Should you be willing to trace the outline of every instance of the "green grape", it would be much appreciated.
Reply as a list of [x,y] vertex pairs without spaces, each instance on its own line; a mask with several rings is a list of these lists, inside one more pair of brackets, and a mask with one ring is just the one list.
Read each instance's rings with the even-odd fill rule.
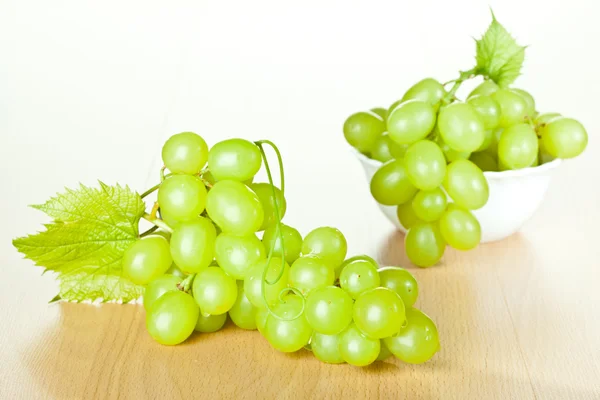
[[450,204],[447,210],[439,221],[440,231],[445,241],[454,248],[461,250],[469,250],[475,248],[479,243],[481,239],[481,229],[478,221],[471,212],[454,204]]
[[416,301],[419,293],[418,284],[413,275],[403,268],[397,267],[387,267],[379,269],[380,281],[381,286],[390,289],[399,295],[404,303],[405,307],[412,307]]
[[500,106],[491,96],[476,95],[468,98],[468,104],[472,106],[480,118],[483,124],[485,130],[490,130],[498,127],[500,120]]
[[457,160],[448,165],[447,172],[443,185],[447,193],[454,201],[458,205],[468,209],[479,209],[485,205],[489,197],[489,190],[488,183],[482,171],[475,164],[468,160]]
[[547,149],[544,147],[544,143],[541,137],[538,141],[539,154],[538,155],[539,162],[540,164],[544,164],[552,161],[556,158],[555,157],[548,153]]
[[498,128],[494,130],[493,130],[491,134],[491,137],[486,140],[489,140],[489,144],[485,151],[491,154],[495,157],[493,158],[497,160],[498,143],[505,129],[503,128]]
[[370,188],[371,193],[375,200],[381,204],[388,205],[395,205],[402,204],[410,200],[415,194],[418,191],[409,179],[404,164],[404,160],[391,160],[386,163],[377,170],[371,179]]
[[548,123],[557,118],[561,117],[561,114],[554,112],[549,112],[551,113],[547,113],[539,114],[535,119],[535,123],[539,125],[544,125]]
[[339,281],[341,288],[345,290],[354,300],[362,293],[366,291],[380,286],[380,278],[377,269],[377,265],[365,259],[355,259],[347,264],[342,270],[339,277]]
[[394,335],[400,331],[405,321],[405,306],[400,296],[392,290],[383,287],[380,287],[363,292],[356,300],[353,311],[353,321],[360,330],[369,337],[380,339]]
[[451,148],[460,152],[474,152],[480,147],[484,140],[485,134],[485,130],[484,125],[477,111],[470,104],[457,102],[442,108],[439,113],[437,128],[445,143]]
[[[287,263],[290,264],[294,262],[300,255],[302,247],[302,237],[298,231],[294,228],[284,224],[281,224],[281,232],[283,237],[284,251],[285,252],[284,257]],[[282,257],[281,240],[280,236],[277,232],[277,226],[271,226],[264,231],[262,241],[267,252],[269,252],[272,247],[273,249],[273,256]]]
[[468,96],[468,98],[475,97],[473,96],[480,95],[490,95],[497,91],[499,89],[496,83],[491,80],[486,80],[483,82],[474,89]]
[[338,229],[331,227],[319,227],[310,232],[304,239],[302,246],[302,254],[307,255],[313,255],[323,259],[330,267],[334,269],[344,261],[347,250],[347,243],[345,237]]
[[412,226],[408,231],[405,237],[405,247],[406,253],[411,262],[420,267],[428,267],[437,263],[443,255],[445,248],[445,243],[437,224],[433,223],[423,223]]
[[244,279],[246,274],[252,265],[258,261],[266,257],[265,249],[263,243],[253,234],[242,236],[237,236],[225,233],[221,233],[216,239],[214,249],[216,260],[218,264],[227,274],[235,279]]
[[[287,295],[283,302],[278,302],[273,309],[273,313],[268,316],[264,330],[266,334],[265,336],[272,346],[276,349],[283,352],[294,352],[303,348],[309,341],[313,332],[308,322],[305,317],[304,313],[300,314],[302,307],[302,299],[294,295]],[[294,316],[299,316],[292,320]]]
[[156,300],[146,315],[146,323],[147,329],[153,339],[164,345],[175,345],[183,342],[193,333],[199,314],[199,309],[192,296],[179,290],[175,290],[166,293]]
[[433,78],[425,78],[412,86],[404,95],[401,101],[402,102],[409,100],[419,100],[428,103],[433,106],[438,104],[446,94],[446,92],[442,84]]
[[266,336],[265,328],[268,317],[270,313],[268,309],[266,307],[264,308],[256,308],[255,321],[256,326],[257,330],[262,334],[260,335]]
[[384,163],[394,158],[391,153],[390,148],[394,143],[389,137],[388,133],[384,133],[376,139],[371,150],[371,158],[379,161]]
[[441,188],[437,188],[430,191],[419,191],[414,197],[412,201],[412,207],[416,216],[423,221],[431,222],[439,219],[445,210],[447,205],[447,197]]
[[409,178],[415,187],[422,190],[432,190],[441,185],[446,174],[446,161],[443,153],[439,146],[433,142],[428,140],[423,140],[417,142],[410,146],[406,153],[404,160],[404,164]]
[[469,152],[463,152],[457,151],[453,149],[444,142],[442,138],[438,135],[435,139],[436,144],[440,147],[447,161],[450,162],[454,161],[458,159],[468,159],[471,153]]
[[531,166],[538,155],[538,138],[533,128],[528,124],[523,123],[508,127],[503,132],[498,144],[498,154],[499,164],[503,167],[509,169],[519,169]]
[[227,313],[216,315],[203,315],[201,312],[198,319],[194,330],[203,333],[211,333],[215,332],[219,330],[224,326],[227,319]]
[[387,117],[387,109],[386,109],[382,107],[375,107],[370,110],[371,112],[376,114],[381,117],[384,120],[384,122]]
[[333,364],[339,364],[344,362],[339,349],[339,335],[328,335],[314,332],[310,340],[312,351],[316,358],[323,362]]
[[168,274],[176,276],[182,278],[183,278],[187,275],[174,263],[172,263],[170,268],[166,271],[166,274]]
[[582,153],[587,146],[588,140],[588,136],[586,131],[582,124],[575,120],[570,118],[558,118],[551,121],[541,128],[542,141],[547,152],[554,157],[566,159],[575,157]]
[[206,163],[208,159],[208,146],[202,137],[192,132],[184,132],[172,136],[167,140],[162,149],[162,159],[165,165],[172,173],[179,174],[187,174],[194,175],[199,173]]
[[349,144],[362,152],[366,152],[370,151],[377,138],[385,131],[386,127],[385,120],[380,116],[373,112],[358,112],[347,118],[343,127],[344,136]]
[[391,154],[393,159],[403,159],[405,155],[407,150],[410,146],[409,144],[399,144],[390,139],[389,145],[390,153]]
[[171,218],[179,222],[194,219],[204,211],[207,199],[206,187],[199,177],[188,175],[173,175],[168,177],[162,182],[158,192],[158,202],[161,209],[161,213],[165,213]]
[[168,274],[166,274],[153,280],[149,283],[144,292],[143,299],[143,304],[146,311],[148,312],[157,299],[166,293],[170,291],[178,290],[177,285],[183,280],[179,277]]
[[289,282],[290,286],[298,289],[305,296],[315,289],[333,285],[335,277],[334,269],[327,265],[325,261],[318,257],[309,255],[298,258],[292,265],[289,272]]
[[371,257],[367,255],[359,255],[348,258],[342,264],[335,269],[335,273],[336,279],[338,279],[343,268],[347,265],[357,260],[361,260],[369,262],[377,267],[378,267],[378,264],[376,260]]
[[[490,129],[492,130],[486,130],[484,133],[484,140],[479,148],[478,148],[476,152],[481,152],[489,149],[495,139],[494,135],[495,131],[495,129]],[[467,160],[470,157],[466,157]],[[497,147],[497,142],[496,145]]]
[[[277,222],[277,217],[275,211],[275,202],[273,198],[272,186],[268,183],[254,183],[249,186],[257,195],[261,203],[264,213],[263,222],[259,230],[264,230]],[[275,198],[277,199],[277,203],[279,214],[279,220],[283,219],[286,211],[287,204],[284,196],[280,189],[274,186],[275,194]]]
[[433,321],[426,315],[416,308],[410,308],[406,310],[407,326],[402,329],[398,335],[383,339],[383,341],[389,350],[399,359],[407,363],[416,364],[424,363],[433,357],[440,347],[438,333],[437,329]]
[[525,102],[526,104],[526,111],[525,115],[531,118],[533,118],[534,117],[536,112],[535,101],[532,95],[523,89],[513,88],[514,89],[510,89],[510,91],[519,95],[520,95]]
[[354,323],[338,336],[339,343],[338,348],[343,360],[349,364],[357,366],[366,366],[374,362],[377,358],[380,352],[381,346],[379,339],[372,339],[365,336],[357,327]]
[[[275,283],[271,285],[268,283],[275,281],[279,275],[282,267],[282,259],[274,257],[270,260],[266,276],[267,282],[264,282],[266,300],[270,303],[278,300],[280,292],[284,289],[288,287],[289,273],[290,266],[286,263],[283,265],[284,271],[280,279]],[[263,308],[266,307],[265,300],[263,299],[262,282],[262,278],[264,270],[267,264],[267,260],[260,260],[249,270],[244,281],[244,291],[246,296],[255,307]]]
[[164,274],[170,268],[172,261],[168,242],[163,236],[149,236],[145,238],[137,241],[126,250],[123,256],[122,263],[123,273],[134,283],[140,285],[144,285]]
[[501,114],[499,126],[505,128],[515,124],[523,123],[527,112],[527,104],[522,96],[507,89],[499,89],[491,96],[500,105]]
[[206,206],[208,215],[220,228],[224,232],[236,235],[248,235],[259,230],[263,224],[264,212],[259,197],[243,183],[230,180],[218,181],[211,189],[207,197]]
[[216,237],[216,230],[211,221],[203,217],[198,217],[193,221],[185,222],[180,224],[174,231],[171,238],[170,247],[171,254],[175,263],[185,272],[190,273],[198,272],[202,269],[208,267],[213,259]]
[[249,141],[243,139],[235,138],[219,142],[213,146],[210,150],[208,158],[208,166],[211,173],[217,181],[228,180],[233,180],[242,182],[252,178],[257,173],[261,166],[262,160],[260,151],[256,145]]
[[431,105],[425,102],[416,100],[410,100],[400,104],[389,113],[387,120],[387,125],[389,137],[398,144],[410,144],[424,138],[431,132],[434,127],[436,119],[435,111]]
[[236,280],[230,277],[219,267],[208,267],[198,272],[193,282],[193,296],[203,313],[213,315],[223,314],[231,309],[237,298],[237,289]]
[[244,292],[244,282],[240,280],[237,283],[237,293],[238,293],[236,301],[228,313],[230,318],[237,327],[248,330],[253,330],[257,329],[256,316],[258,309],[249,301]]
[[306,301],[305,316],[311,327],[317,332],[322,334],[331,335],[337,334],[343,331],[352,321],[353,305],[353,301],[349,294],[339,287],[331,286],[312,290]]
[[417,216],[412,206],[412,202],[408,202],[397,207],[397,216],[399,221],[403,227],[407,230],[411,228],[411,227],[424,221],[420,220]]
[[496,159],[492,153],[486,151],[482,152],[476,152],[471,155],[470,160],[472,162],[483,171],[499,171],[498,163]]
[[380,345],[381,347],[380,352],[376,360],[377,361],[383,361],[387,359],[392,356],[392,354],[390,350],[388,349],[383,340],[380,340]]

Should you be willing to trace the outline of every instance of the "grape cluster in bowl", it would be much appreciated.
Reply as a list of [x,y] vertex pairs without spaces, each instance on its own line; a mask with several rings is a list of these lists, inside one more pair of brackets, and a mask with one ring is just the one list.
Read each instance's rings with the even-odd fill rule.
[[388,206],[397,206],[397,216],[402,226],[408,230],[405,241],[407,255],[414,264],[423,267],[434,265],[441,259],[447,244],[459,250],[473,249],[481,241],[481,226],[471,211],[482,208],[489,199],[489,187],[483,171],[502,171],[532,168],[559,158],[563,159],[577,157],[587,146],[587,132],[580,122],[556,113],[539,114],[536,110],[534,99],[526,90],[499,86],[491,80],[486,80],[472,91],[464,102],[456,100],[455,93],[462,80],[456,82],[450,92],[436,79],[426,78],[412,86],[403,97],[388,109],[378,108],[353,114],[344,123],[343,132],[348,143],[366,156],[384,163],[373,176],[370,183],[371,194],[378,203]]

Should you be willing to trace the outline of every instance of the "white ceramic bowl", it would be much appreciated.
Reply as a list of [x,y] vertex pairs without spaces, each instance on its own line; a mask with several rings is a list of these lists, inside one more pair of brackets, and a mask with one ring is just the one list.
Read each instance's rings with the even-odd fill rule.
[[[489,199],[485,206],[473,212],[480,222],[482,233],[482,243],[500,240],[509,236],[518,231],[533,215],[540,205],[548,189],[553,173],[561,163],[560,158],[551,162],[532,168],[499,172],[483,172],[489,184]],[[370,159],[354,149],[351,149],[362,164],[369,185],[374,174],[383,163]],[[377,204],[386,217],[402,232],[407,231],[400,223],[396,214],[396,206],[388,206]]]

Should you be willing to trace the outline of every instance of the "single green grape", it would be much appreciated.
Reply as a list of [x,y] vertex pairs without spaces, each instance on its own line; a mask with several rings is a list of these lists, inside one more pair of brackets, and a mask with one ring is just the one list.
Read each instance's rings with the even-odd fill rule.
[[168,177],[162,182],[158,191],[158,202],[162,212],[168,215],[173,219],[179,222],[193,219],[200,215],[205,209],[207,198],[206,188],[201,179],[195,176],[187,175],[173,175]]
[[383,361],[387,359],[393,355],[389,349],[388,349],[383,340],[380,340],[380,345],[381,347],[380,352],[376,360],[377,361]]
[[430,191],[419,191],[412,200],[412,207],[416,216],[420,219],[424,221],[430,222],[438,220],[445,211],[447,204],[447,196],[440,187],[439,187]]
[[208,146],[202,137],[192,132],[183,132],[172,136],[167,140],[162,149],[162,159],[165,165],[172,173],[179,174],[187,174],[194,175],[199,173],[206,163],[208,159]]
[[434,323],[429,317],[419,310],[415,308],[410,308],[406,310],[407,325],[395,336],[383,339],[384,344],[397,358],[407,363],[416,364],[424,363],[433,357],[440,347],[438,332]]
[[387,117],[387,109],[386,109],[382,107],[375,107],[370,110],[371,112],[376,114],[381,117],[384,120],[384,122]]
[[216,239],[214,247],[215,257],[218,264],[227,274],[235,279],[244,279],[246,274],[252,265],[258,261],[267,257],[263,243],[253,234],[242,236],[237,236],[225,233],[221,233]]
[[400,296],[395,292],[387,288],[379,287],[364,292],[358,296],[354,305],[353,314],[353,321],[360,330],[369,337],[380,339],[391,336],[399,332],[406,319],[405,314],[405,306]]
[[412,86],[404,95],[401,101],[404,102],[408,100],[419,100],[428,103],[433,106],[439,104],[442,99],[446,94],[446,92],[442,84],[438,81],[432,78],[425,78]]
[[199,315],[195,328],[195,331],[203,333],[211,333],[219,331],[225,324],[227,317],[227,313],[216,315],[203,315],[202,312]]
[[442,108],[439,114],[437,127],[445,143],[451,148],[460,152],[474,152],[480,147],[484,140],[485,132],[484,124],[477,111],[470,104],[456,102]]
[[491,130],[497,128],[500,122],[500,114],[501,112],[499,104],[490,96],[476,95],[469,98],[467,102],[473,108],[480,118],[483,124],[485,130]]
[[310,341],[312,351],[316,358],[323,362],[333,364],[339,364],[344,362],[339,349],[339,335],[336,334],[332,335],[328,335],[314,332]]
[[552,120],[545,125],[541,130],[542,141],[545,149],[553,157],[566,159],[575,157],[582,153],[587,146],[588,140],[588,135],[582,124],[576,120],[569,118],[558,118]]
[[504,128],[524,122],[527,111],[527,104],[522,96],[507,89],[499,89],[492,94],[492,98],[500,105],[501,114],[499,126]]
[[123,273],[134,283],[140,285],[145,285],[164,274],[170,268],[172,261],[168,242],[164,237],[152,235],[137,241],[126,250],[123,256],[122,263]]
[[302,246],[302,254],[307,255],[313,255],[323,259],[330,267],[334,269],[344,261],[347,251],[347,242],[342,232],[335,228],[331,227],[320,227],[311,231],[304,239]]
[[264,337],[266,337],[265,327],[270,311],[265,307],[263,308],[256,308],[255,320],[256,328],[261,334]]
[[357,260],[360,260],[367,261],[374,265],[378,268],[378,264],[376,260],[371,257],[367,255],[363,254],[364,255],[359,255],[351,257],[347,259],[339,266],[335,269],[335,273],[336,279],[338,279],[343,268],[347,265]]
[[468,160],[457,160],[448,165],[447,172],[443,185],[447,193],[454,201],[458,205],[468,209],[479,209],[485,205],[489,197],[489,190],[488,183],[482,171],[475,164]]
[[164,345],[175,345],[183,342],[193,333],[199,314],[199,309],[192,296],[179,290],[175,290],[166,293],[156,300],[146,315],[146,323],[147,329],[153,339]]
[[243,183],[231,180],[223,180],[216,183],[211,189],[208,194],[206,204],[206,208],[208,215],[219,227],[224,232],[236,235],[248,235],[257,231],[261,228],[264,218],[264,212],[259,197]]
[[393,142],[389,137],[386,131],[376,139],[372,147],[371,152],[371,158],[379,161],[384,163],[394,158],[391,152],[390,148]]
[[432,190],[441,185],[446,174],[446,161],[443,153],[439,146],[433,142],[428,140],[421,140],[410,146],[406,153],[404,160],[404,164],[409,178],[413,185],[422,190]]
[[445,241],[454,248],[461,250],[469,250],[475,248],[479,243],[481,239],[481,230],[480,225],[476,217],[469,211],[451,203],[448,208],[439,221],[440,231]]
[[380,352],[381,347],[380,340],[369,338],[360,331],[354,323],[339,335],[339,343],[338,348],[343,360],[349,364],[357,366],[366,366],[374,362],[377,358]]
[[409,144],[399,144],[394,141],[390,139],[389,143],[390,155],[391,153],[393,159],[403,159],[405,155],[407,150],[410,146]]
[[371,193],[375,200],[381,204],[388,205],[397,205],[402,204],[410,200],[417,192],[417,188],[413,185],[408,177],[406,169],[404,165],[404,160],[391,160],[386,163],[377,170],[371,179],[370,188]]
[[[488,150],[492,144],[495,138],[494,135],[495,129],[489,129],[491,130],[486,130],[484,133],[484,140],[479,148],[478,148],[476,152],[480,152]],[[470,157],[466,157],[467,160]],[[497,147],[497,142],[496,145]]]
[[493,81],[491,80],[486,80],[483,82],[474,89],[468,96],[468,98],[475,97],[473,96],[480,95],[490,95],[497,91],[499,88],[497,84]]
[[533,118],[535,116],[536,110],[535,101],[532,95],[523,89],[514,88],[509,90],[519,95],[522,97],[526,104],[526,111],[525,115],[529,117],[529,118]]
[[491,137],[490,139],[489,137],[489,142],[490,142],[488,146],[485,150],[487,152],[494,155],[494,157],[497,161],[498,144],[503,133],[505,129],[506,128],[498,128],[494,130],[493,131]]
[[303,240],[299,232],[294,228],[284,224],[281,224],[281,232],[283,237],[284,251],[285,254],[282,254],[281,241],[280,235],[277,232],[277,228],[275,225],[268,228],[264,231],[262,240],[267,254],[273,247],[273,255],[277,257],[284,257],[287,263],[290,264],[294,262],[299,256],[301,252]]
[[211,173],[217,181],[228,180],[233,180],[242,182],[252,178],[257,173],[261,166],[262,160],[260,151],[254,143],[243,139],[235,138],[221,141],[216,144],[210,149],[208,157],[208,166]]
[[248,330],[257,330],[256,319],[257,308],[253,306],[244,293],[244,282],[238,279],[237,284],[237,293],[238,293],[236,301],[228,313],[230,318],[237,327]]
[[498,163],[493,153],[486,151],[481,152],[477,152],[472,154],[469,160],[472,162],[483,171],[499,171]]
[[428,267],[434,265],[442,258],[445,248],[445,242],[436,223],[422,223],[413,226],[408,231],[405,237],[405,247],[406,253],[411,262],[420,267]]
[[335,286],[329,286],[316,289],[311,292],[307,298],[305,309],[305,315],[307,320],[314,331],[322,334],[331,335],[337,334],[343,331],[352,321],[353,305],[353,301],[351,297],[347,292],[340,288]]
[[416,100],[410,100],[400,104],[388,115],[387,122],[388,133],[390,138],[398,144],[410,144],[425,138],[431,132],[435,125],[436,117],[435,111],[431,105],[425,102]]
[[[269,284],[269,282],[274,282],[279,276],[282,266],[282,259],[277,257],[273,257],[268,266],[266,277],[266,282],[264,282],[266,300],[270,303],[278,300],[280,292],[284,289],[288,287],[289,273],[290,266],[286,263],[283,264],[283,273],[280,279],[275,284]],[[263,299],[262,282],[263,273],[267,265],[267,260],[260,260],[249,270],[244,280],[244,291],[246,296],[255,307],[263,308],[266,307],[265,300]]]
[[143,297],[143,304],[146,311],[148,312],[157,299],[166,293],[170,291],[178,290],[177,285],[181,282],[182,278],[169,274],[165,274],[151,281],[146,288]]
[[538,125],[544,125],[548,123],[557,118],[561,117],[561,114],[554,112],[551,112],[547,113],[539,114],[535,119],[535,123]]
[[268,317],[264,328],[265,332],[265,336],[271,345],[276,349],[283,352],[294,352],[303,348],[309,341],[313,332],[302,310],[302,299],[294,295],[289,295],[285,297],[283,302],[279,302],[273,307],[272,312]]
[[335,277],[334,269],[329,266],[324,260],[316,256],[307,255],[299,258],[291,265],[289,273],[289,282],[290,286],[298,289],[305,296],[315,289],[333,285]]
[[543,139],[539,138],[538,141],[539,154],[538,155],[539,162],[540,164],[544,164],[552,161],[557,158],[555,157],[550,154],[549,154],[544,145]]
[[203,313],[213,315],[223,314],[231,309],[237,298],[237,289],[236,280],[227,275],[220,267],[208,267],[198,272],[193,282],[193,295],[198,305]]
[[406,203],[398,206],[397,209],[397,216],[400,223],[406,230],[410,229],[411,227],[424,221],[418,218],[415,212],[411,201]]
[[175,263],[186,273],[193,273],[198,272],[202,269],[208,267],[213,259],[216,239],[216,229],[209,219],[202,217],[197,217],[195,220],[181,223],[174,231],[171,238],[170,247],[171,254]]
[[386,267],[379,269],[380,281],[381,286],[390,289],[399,295],[404,303],[405,307],[412,307],[415,303],[418,297],[419,292],[418,283],[412,274],[405,269],[400,267]]
[[377,269],[377,265],[365,259],[355,259],[347,264],[342,270],[339,277],[339,281],[341,288],[345,290],[354,300],[362,293],[370,289],[373,289],[380,286],[380,278]]
[[361,152],[366,152],[370,151],[377,138],[386,130],[385,120],[380,116],[373,112],[358,112],[347,118],[343,127],[343,132],[347,142]]
[[442,151],[447,161],[450,162],[454,161],[458,159],[468,159],[471,153],[469,152],[465,152],[457,151],[453,149],[445,143],[440,135],[436,135],[435,141],[438,145]]
[[257,195],[261,203],[264,213],[263,222],[259,230],[264,230],[277,222],[277,218],[275,210],[275,202],[273,199],[273,188],[275,191],[275,198],[277,199],[277,203],[279,214],[279,220],[283,219],[286,211],[287,204],[284,196],[280,189],[276,187],[272,188],[269,183],[254,183],[249,186]]
[[182,278],[183,278],[187,275],[174,263],[172,263],[170,268],[166,271],[166,274],[168,274],[176,276]]
[[519,169],[531,166],[535,161],[538,155],[538,138],[533,128],[528,124],[523,123],[521,124],[513,125],[505,129],[498,144],[498,154],[499,164],[505,168],[510,169]]

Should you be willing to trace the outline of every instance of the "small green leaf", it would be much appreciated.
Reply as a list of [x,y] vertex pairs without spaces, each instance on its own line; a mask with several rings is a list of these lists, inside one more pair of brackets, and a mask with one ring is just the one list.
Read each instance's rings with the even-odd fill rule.
[[496,19],[492,12],[493,20],[486,32],[481,39],[476,41],[476,52],[477,70],[479,74],[489,77],[501,87],[505,87],[511,84],[519,76],[524,59],[524,53],[526,47],[518,45],[515,40],[501,24]]
[[125,250],[138,239],[138,223],[144,212],[144,204],[139,195],[126,187],[106,185],[100,181],[100,188],[91,188],[81,185],[77,191],[69,189],[44,203],[33,207],[42,211],[55,219],[52,224],[45,224],[46,230],[36,234],[14,240],[13,244],[20,252],[40,266],[57,273],[60,284],[60,292],[52,301],[60,299],[72,301],[97,300],[126,302],[139,298],[143,292],[143,287],[134,284],[123,276],[121,261]]

